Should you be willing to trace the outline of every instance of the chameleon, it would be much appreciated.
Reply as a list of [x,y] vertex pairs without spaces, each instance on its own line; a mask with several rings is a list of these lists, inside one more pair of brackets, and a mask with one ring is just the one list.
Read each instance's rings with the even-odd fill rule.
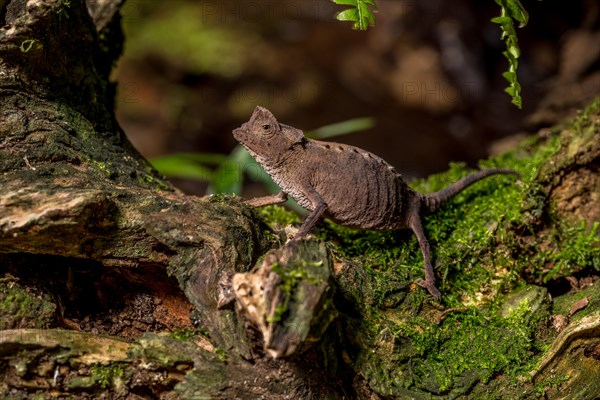
[[422,194],[410,188],[395,168],[379,157],[365,150],[349,145],[306,138],[302,130],[280,123],[270,111],[263,107],[257,106],[248,122],[233,130],[233,136],[263,168],[280,188],[280,193],[248,200],[247,204],[258,207],[285,202],[289,195],[301,206],[310,212],[296,233],[290,240],[300,240],[308,234],[321,217],[326,217],[339,224],[350,227],[382,231],[410,228],[416,236],[424,261],[424,277],[415,281],[437,299],[441,299],[441,292],[436,288],[434,271],[432,266],[430,246],[422,225],[422,214],[435,211],[460,192],[477,181],[492,175],[501,174],[520,175],[514,170],[497,168],[480,170],[459,180],[442,190],[429,194]]

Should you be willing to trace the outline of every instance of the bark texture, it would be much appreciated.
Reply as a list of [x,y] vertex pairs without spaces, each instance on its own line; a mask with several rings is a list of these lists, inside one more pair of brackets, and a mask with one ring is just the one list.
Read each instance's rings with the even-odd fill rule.
[[[131,146],[113,117],[114,86],[107,78],[122,46],[118,9],[120,2],[106,1],[16,0],[1,3],[0,59],[0,261],[7,276],[6,286],[20,288],[18,300],[11,294],[2,298],[24,307],[22,319],[12,318],[15,307],[4,310],[1,329],[52,326],[79,327],[68,319],[69,296],[81,300],[77,277],[82,268],[94,281],[89,288],[98,292],[91,300],[110,302],[113,295],[126,295],[127,289],[163,296],[171,303],[166,312],[186,314],[185,299],[178,287],[178,282],[198,312],[196,318],[211,337],[210,347],[237,360],[226,364],[214,355],[199,363],[198,376],[213,389],[199,385],[187,396],[224,397],[254,395],[282,392],[281,384],[301,398],[322,398],[332,390],[322,377],[302,371],[283,361],[267,373],[243,360],[252,360],[251,344],[233,309],[217,310],[221,277],[248,270],[269,244],[252,209],[226,197],[202,198],[186,196],[169,185]],[[53,359],[55,348],[74,348],[75,343],[89,343],[85,352],[99,356],[73,361],[82,368],[74,373],[90,377],[89,362],[100,365],[123,361],[124,353],[116,350],[129,345],[107,346],[120,354],[102,359],[106,348],[93,349],[97,339],[59,331],[2,331],[3,348],[13,355],[13,345],[38,348],[37,355]],[[35,384],[27,373],[12,379],[10,368],[3,370],[2,392],[19,394],[46,389],[96,398],[99,392],[110,393],[113,385],[89,378],[87,383],[69,383],[64,379],[63,361],[50,360],[52,372],[41,374],[46,378],[58,371],[50,383]],[[189,367],[176,368],[176,376],[157,389],[149,385],[140,393],[171,391]],[[49,285],[39,290],[55,300],[28,309],[23,305],[36,295],[35,290],[45,279]],[[171,322],[172,315],[163,315],[160,324],[171,328],[189,325],[181,321]],[[212,361],[220,383],[205,379]],[[107,274],[111,275],[109,287],[100,288]],[[44,310],[44,319],[34,317],[36,308]],[[252,375],[254,389],[245,384]],[[146,370],[164,374],[151,365]]]
[[[463,216],[479,215],[476,225],[487,227],[482,247],[474,230],[457,242],[446,244],[453,228],[446,222],[453,208],[432,218],[429,227],[450,277],[442,287],[447,308],[428,300],[413,282],[421,271],[406,265],[418,250],[415,243],[390,243],[389,236],[367,236],[330,228],[326,245],[313,238],[287,247],[251,208],[228,196],[201,198],[186,196],[167,183],[130,145],[112,115],[115,87],[107,78],[122,46],[117,1],[7,0],[0,2],[0,178],[0,375],[0,393],[6,397],[73,395],[82,398],[268,398],[453,398],[494,393],[499,397],[522,398],[541,393],[556,399],[567,393],[589,399],[600,394],[600,388],[588,378],[599,374],[600,349],[598,270],[600,266],[597,237],[600,102],[596,102],[574,123],[543,133],[508,156],[527,174],[523,188],[510,201],[519,216],[491,222],[475,205],[478,197],[489,207],[504,193],[501,187],[462,202]],[[453,266],[445,248],[454,248],[475,260]],[[571,289],[551,300],[547,287],[568,281]],[[102,324],[91,324],[88,319],[100,310],[113,310]],[[191,304],[197,328],[194,332],[186,318]],[[373,263],[371,259],[393,257],[400,263]],[[479,285],[474,289],[459,279],[463,273]],[[388,253],[389,248],[410,248],[413,252]],[[271,360],[267,354],[290,357]],[[273,247],[256,268],[256,261]],[[460,222],[459,213],[450,220]]]

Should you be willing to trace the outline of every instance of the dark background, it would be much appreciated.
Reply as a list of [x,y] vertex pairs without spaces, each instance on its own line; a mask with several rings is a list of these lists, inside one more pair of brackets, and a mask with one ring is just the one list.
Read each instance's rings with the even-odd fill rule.
[[[517,31],[522,52],[518,74],[523,90],[523,110],[516,108],[504,91],[507,83],[500,74],[508,68],[499,26],[489,21],[501,11],[493,0],[377,0],[376,26],[365,32],[351,30],[351,24],[335,21],[335,14],[345,8],[326,0],[248,0],[186,1],[128,0],[123,13],[126,41],[125,53],[114,73],[119,85],[117,116],[126,133],[143,155],[150,158],[177,152],[229,153],[236,144],[230,131],[248,119],[256,104],[269,108],[281,122],[306,130],[357,117],[374,117],[374,128],[333,139],[362,147],[383,157],[410,179],[445,170],[450,161],[463,161],[472,166],[481,158],[510,146],[520,138],[571,114],[600,93],[600,1],[522,1],[531,18],[527,26]],[[179,180],[175,182],[187,192],[203,194],[207,183]]]

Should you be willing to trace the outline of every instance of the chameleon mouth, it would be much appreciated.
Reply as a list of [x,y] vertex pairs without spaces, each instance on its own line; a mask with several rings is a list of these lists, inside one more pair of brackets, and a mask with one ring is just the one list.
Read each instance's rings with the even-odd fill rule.
[[233,136],[238,142],[241,139],[240,134],[241,132],[242,134],[242,129],[240,128],[238,128],[233,130]]
[[239,141],[241,138],[242,140],[243,133],[246,133],[243,128],[239,127],[241,128],[237,128],[232,131],[234,138]]
[[[240,139],[237,136],[236,138],[242,146],[250,155],[253,158],[261,165],[264,165],[264,158],[259,154],[252,149],[245,141]],[[235,131],[234,133],[234,138],[235,136]],[[244,133],[243,130],[242,133]]]
[[250,134],[243,126],[236,129],[232,132],[235,139],[254,157],[255,157],[257,153],[253,151],[253,150],[248,144],[247,138]]
[[233,135],[235,139],[245,147],[247,147],[246,144],[248,140],[252,135],[251,131],[247,128],[249,128],[248,123],[243,123],[241,126],[233,130]]

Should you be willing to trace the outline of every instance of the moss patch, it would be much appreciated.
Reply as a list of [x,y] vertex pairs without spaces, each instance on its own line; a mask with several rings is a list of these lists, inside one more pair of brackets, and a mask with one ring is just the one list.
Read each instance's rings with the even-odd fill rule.
[[270,226],[275,229],[284,227],[291,224],[296,224],[301,222],[300,218],[297,213],[292,212],[281,206],[273,205],[259,208],[258,211],[259,214],[266,224]]
[[[410,231],[375,232],[350,229],[325,220],[313,233],[328,243],[336,262],[343,266],[337,277],[341,299],[336,303],[339,309],[346,312],[344,331],[349,341],[347,364],[362,376],[377,393],[386,396],[428,398],[432,395],[459,396],[473,391],[494,398],[485,388],[505,398],[523,398],[522,394],[535,395],[536,391],[530,376],[556,332],[547,328],[551,304],[544,285],[579,271],[600,272],[599,224],[581,219],[567,219],[553,193],[562,178],[593,165],[600,128],[600,99],[594,102],[572,122],[528,138],[512,151],[479,163],[481,168],[501,167],[515,169],[523,176],[516,182],[514,177],[499,175],[482,180],[461,193],[438,211],[425,217],[425,231],[430,241],[438,285],[442,293],[442,309],[457,308],[447,314],[423,302],[428,296],[412,282],[423,275],[423,261],[417,241]],[[463,164],[452,164],[448,172],[410,183],[412,187],[423,193],[437,191],[470,173]],[[297,222],[296,216],[275,205],[259,213],[273,227]]]
[[16,278],[5,277],[0,280],[0,330],[20,328],[49,328],[55,320],[56,305],[51,300],[50,296],[44,293],[27,288],[19,284]]
[[111,386],[117,386],[122,384],[122,380],[125,369],[123,365],[116,363],[105,365],[96,365],[91,368],[91,374],[94,381],[97,384],[103,389],[105,389]]

